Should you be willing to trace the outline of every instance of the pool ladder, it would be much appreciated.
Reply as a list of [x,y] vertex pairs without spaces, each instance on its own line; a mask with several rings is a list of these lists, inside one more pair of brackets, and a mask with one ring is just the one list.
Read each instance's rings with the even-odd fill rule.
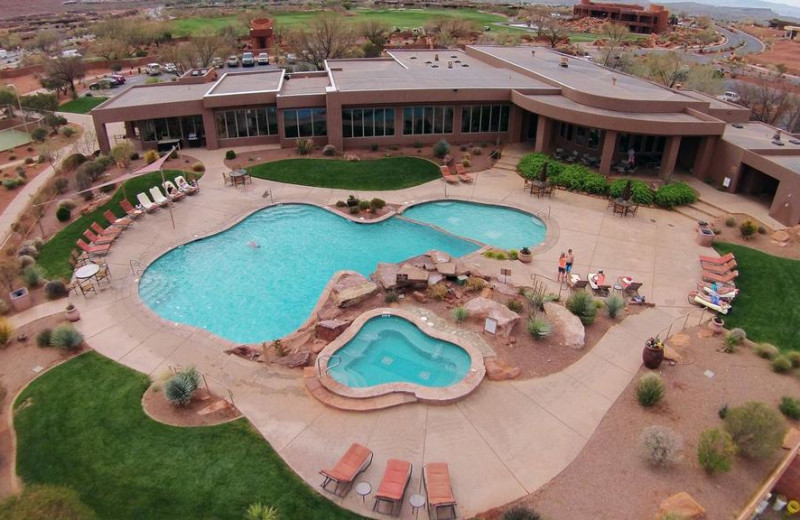
[[137,276],[141,274],[144,270],[144,266],[140,261],[136,260],[130,260],[130,266],[133,276]]
[[[330,370],[331,369],[339,365],[342,361],[340,356],[334,355],[325,355],[317,357],[317,358],[315,363],[318,377],[322,377],[324,375],[327,375]],[[332,364],[330,362],[326,368],[325,373],[323,374],[321,370],[321,360],[326,359],[336,362]]]

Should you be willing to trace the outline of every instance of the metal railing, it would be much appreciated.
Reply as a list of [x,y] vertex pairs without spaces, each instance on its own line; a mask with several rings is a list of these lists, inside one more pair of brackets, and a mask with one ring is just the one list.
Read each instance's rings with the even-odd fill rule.
[[[324,375],[327,375],[330,370],[331,369],[339,365],[342,361],[340,356],[332,355],[325,355],[323,356],[318,356],[315,362],[316,369],[318,378]],[[331,364],[329,363],[326,368],[324,374],[322,373],[321,368],[321,360],[326,359],[337,362]]]
[[[212,393],[209,385],[209,381],[221,387],[227,394],[227,399],[223,394],[222,396],[231,406],[235,408],[233,393],[232,389],[226,384],[219,380],[208,375],[203,372],[198,370],[198,374],[202,377],[203,384],[208,392]],[[169,369],[174,375],[187,369],[187,367],[180,365],[170,365]]]
[[[666,339],[670,337],[674,326],[679,322],[683,321],[682,325],[675,332],[677,333],[682,331],[688,327],[689,320],[694,316],[698,317],[696,326],[700,326],[704,321],[704,318],[707,312],[711,314],[707,308],[703,307],[704,308],[695,309],[684,315],[677,317],[671,322],[669,326],[659,332],[658,335]],[[666,334],[662,333],[666,330]],[[692,323],[694,323],[693,319]]]

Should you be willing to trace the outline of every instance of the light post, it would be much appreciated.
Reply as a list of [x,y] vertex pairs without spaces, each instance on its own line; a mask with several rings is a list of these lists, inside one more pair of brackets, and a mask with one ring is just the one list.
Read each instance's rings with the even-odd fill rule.
[[6,86],[14,90],[15,95],[19,109],[23,119],[23,123],[25,130],[25,132],[29,134],[28,125],[27,120],[24,114],[21,104],[20,96],[18,91],[15,86],[16,85],[10,84],[6,84]]

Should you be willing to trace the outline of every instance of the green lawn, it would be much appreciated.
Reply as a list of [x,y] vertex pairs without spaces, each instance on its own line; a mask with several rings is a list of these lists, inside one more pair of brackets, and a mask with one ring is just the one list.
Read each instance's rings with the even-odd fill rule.
[[[71,251],[77,248],[77,238],[83,238],[83,232],[95,221],[106,227],[108,223],[103,216],[104,210],[109,209],[118,216],[125,216],[124,212],[119,205],[123,197],[123,190],[119,188],[110,201],[90,214],[80,216],[77,212],[83,202],[78,198],[78,207],[73,212],[73,221],[46,242],[40,252],[37,262],[44,270],[48,278],[63,278],[67,279],[71,276],[72,268],[69,263]],[[134,206],[138,204],[136,197],[138,193],[147,191],[152,187],[161,184],[161,172],[154,172],[130,180],[125,183],[127,198]],[[172,180],[179,175],[186,177],[187,172],[175,170],[165,170],[164,175],[167,180]]]
[[350,162],[342,160],[328,159],[290,159],[262,164],[247,168],[253,177],[287,183],[326,188],[375,191],[403,189],[431,181],[440,177],[439,167],[431,161],[413,157],[399,157],[371,160],[366,160]]
[[741,327],[746,331],[748,338],[758,342],[772,343],[784,351],[795,350],[800,351],[800,335],[797,330],[800,319],[800,307],[794,299],[800,294],[800,261],[776,257],[745,247],[727,243],[716,243],[715,248],[721,255],[731,252],[735,255],[738,266],[739,275],[736,280],[736,285],[740,292],[733,302],[733,309],[725,318],[726,328]]
[[61,105],[58,110],[62,112],[68,112],[72,113],[85,114],[91,111],[92,109],[106,101],[109,98],[103,97],[96,97],[82,97],[72,100]]
[[140,400],[149,383],[148,377],[91,352],[56,367],[33,382],[16,401],[15,425],[18,437],[18,473],[27,484],[53,484],[69,486],[78,492],[83,502],[93,508],[101,519],[118,520],[151,518],[241,519],[248,504],[258,501],[276,507],[282,519],[327,520],[360,518],[317,494],[296,476],[245,419],[214,427],[182,428],[168,426],[151,420],[143,411]]

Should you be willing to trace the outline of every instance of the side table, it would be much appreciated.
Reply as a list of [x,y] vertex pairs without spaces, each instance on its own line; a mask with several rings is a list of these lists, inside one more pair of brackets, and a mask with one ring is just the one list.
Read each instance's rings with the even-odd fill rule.
[[409,498],[409,502],[412,508],[412,515],[413,513],[416,519],[418,517],[419,509],[425,506],[426,500],[424,496],[419,494],[414,494]]
[[366,482],[367,481],[363,481],[356,484],[355,489],[356,493],[362,497],[362,503],[365,503],[365,497],[370,494],[372,490],[370,483]]

